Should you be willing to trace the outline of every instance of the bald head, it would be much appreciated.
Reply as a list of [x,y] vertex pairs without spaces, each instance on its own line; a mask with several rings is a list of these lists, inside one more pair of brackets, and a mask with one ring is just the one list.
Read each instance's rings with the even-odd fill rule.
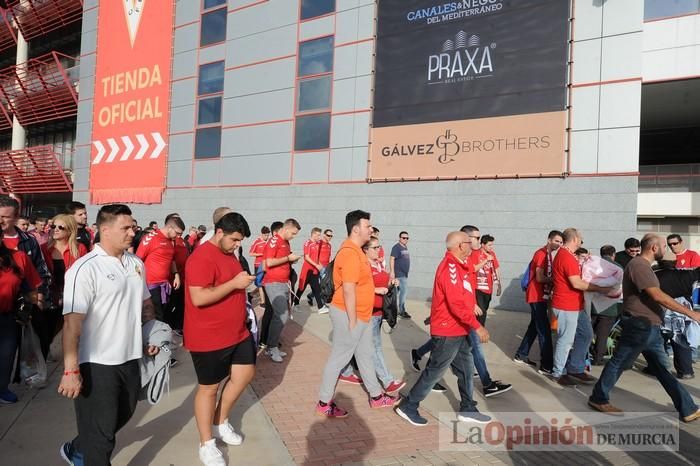
[[213,223],[216,224],[227,214],[232,212],[232,209],[228,207],[220,207],[216,209],[215,209],[213,213]]
[[641,246],[642,252],[651,250],[655,245],[661,245],[663,240],[661,236],[655,233],[648,233],[644,235],[641,241]]
[[453,231],[448,234],[446,240],[446,249],[451,252],[453,252],[459,248],[461,243],[465,242],[470,243],[469,237],[467,234],[461,231]]

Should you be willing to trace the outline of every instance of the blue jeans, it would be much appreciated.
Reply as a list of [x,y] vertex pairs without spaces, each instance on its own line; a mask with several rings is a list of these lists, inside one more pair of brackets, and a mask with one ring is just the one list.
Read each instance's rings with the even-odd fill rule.
[[641,352],[648,361],[651,370],[671,398],[676,409],[682,418],[688,416],[699,409],[684,386],[667,370],[668,360],[659,326],[652,326],[647,322],[641,319],[629,317],[624,317],[622,324],[622,331],[614,355],[605,366],[601,375],[589,399],[591,402],[604,404],[609,402],[609,394],[625,368],[629,368]]
[[557,318],[558,324],[557,332],[558,336],[554,353],[553,376],[557,378],[564,374],[565,370],[569,373],[582,373],[585,369],[585,361],[593,336],[593,331],[591,321],[588,315],[583,311],[566,311],[553,308],[553,311]]
[[552,370],[553,362],[553,351],[551,329],[548,317],[546,302],[539,302],[535,303],[530,303],[531,311],[531,319],[525,334],[519,347],[515,355],[521,359],[526,359],[535,340],[536,337],[539,343],[541,356],[540,367],[548,370]]
[[18,345],[18,326],[11,312],[2,312],[0,315],[0,391],[6,390],[9,386]]
[[405,304],[407,295],[407,289],[408,277],[397,277],[400,286],[399,289],[399,314],[406,314]]
[[469,336],[471,347],[471,351],[474,362],[474,366],[479,375],[479,376],[483,388],[490,386],[492,384],[492,380],[488,371],[480,340],[475,330],[471,330]]
[[401,409],[410,413],[416,413],[420,402],[425,399],[433,387],[442,377],[449,366],[457,377],[460,396],[460,412],[477,412],[476,403],[473,399],[473,375],[474,367],[470,340],[466,336],[454,337],[448,337],[432,336],[433,347],[429,361],[415,384],[402,404]]
[[416,350],[420,359],[428,353],[432,351],[433,347],[433,341],[431,337],[430,339]]

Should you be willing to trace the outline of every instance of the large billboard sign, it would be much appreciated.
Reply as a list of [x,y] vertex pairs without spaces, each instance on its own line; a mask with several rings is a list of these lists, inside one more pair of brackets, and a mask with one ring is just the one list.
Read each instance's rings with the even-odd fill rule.
[[95,204],[118,202],[143,203],[160,203],[165,184],[167,155],[173,26],[173,0],[113,0],[99,2],[95,85],[90,178],[91,202]]
[[561,175],[564,169],[566,118],[567,60],[569,29],[569,2],[565,0],[380,0],[378,4],[378,18],[373,123],[369,180],[423,179],[510,176]]

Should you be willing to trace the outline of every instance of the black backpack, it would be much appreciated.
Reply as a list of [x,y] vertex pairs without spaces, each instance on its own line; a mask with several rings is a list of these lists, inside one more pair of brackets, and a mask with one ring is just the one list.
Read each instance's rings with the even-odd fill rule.
[[320,297],[323,303],[330,303],[332,299],[336,289],[334,285],[333,278],[334,259],[324,268],[320,274]]
[[396,326],[399,306],[399,288],[393,284],[388,287],[388,292],[383,297],[383,305],[382,309],[383,313],[383,317],[391,329]]

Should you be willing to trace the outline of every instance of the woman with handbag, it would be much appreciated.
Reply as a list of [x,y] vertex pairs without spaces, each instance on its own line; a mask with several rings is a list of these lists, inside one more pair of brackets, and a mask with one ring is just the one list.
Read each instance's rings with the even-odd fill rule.
[[24,252],[9,249],[2,243],[3,233],[0,229],[0,404],[9,404],[17,402],[17,395],[8,389],[11,378],[13,365],[17,351],[19,330],[16,312],[18,300],[23,292],[29,303],[36,304],[37,300],[37,288],[41,283],[41,279],[28,257]]
[[[383,297],[387,294],[389,285],[398,285],[398,279],[391,280],[389,275],[379,254],[381,247],[379,241],[376,237],[371,237],[370,241],[362,248],[368,258],[372,271],[375,289],[375,296],[374,307],[371,320],[373,339],[375,350],[373,358],[377,377],[384,387],[386,393],[394,393],[406,385],[405,381],[395,379],[386,365],[381,342],[381,329],[383,318]],[[353,373],[353,366],[352,361],[340,374],[339,381],[358,384],[362,383],[361,379]]]
[[35,321],[35,329],[39,337],[44,358],[47,358],[52,340],[62,326],[62,313],[64,280],[65,272],[81,257],[89,252],[84,244],[78,242],[77,238],[78,230],[78,225],[72,215],[61,214],[54,217],[49,240],[44,251],[46,262],[52,276],[52,282],[50,287],[51,305],[46,311],[40,311],[42,315],[41,323]]

